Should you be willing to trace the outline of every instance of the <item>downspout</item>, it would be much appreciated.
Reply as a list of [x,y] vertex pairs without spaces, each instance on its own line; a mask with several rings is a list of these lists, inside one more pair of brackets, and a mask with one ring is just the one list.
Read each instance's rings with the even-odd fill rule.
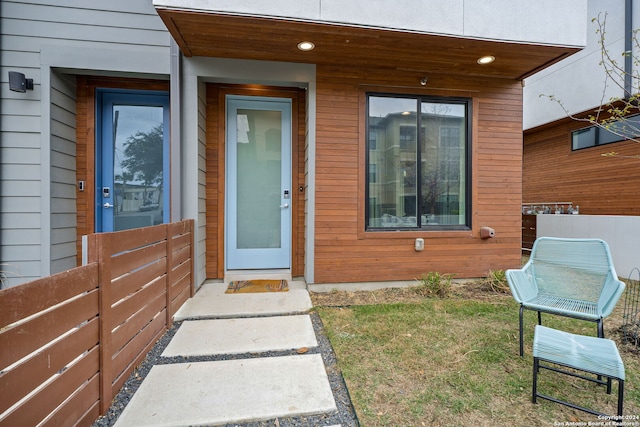
[[625,45],[624,49],[625,54],[624,69],[624,97],[627,99],[634,95],[632,85],[633,63],[633,53],[632,51],[633,47],[632,42],[633,32],[632,11],[633,0],[625,0],[625,26],[624,30],[625,38]]

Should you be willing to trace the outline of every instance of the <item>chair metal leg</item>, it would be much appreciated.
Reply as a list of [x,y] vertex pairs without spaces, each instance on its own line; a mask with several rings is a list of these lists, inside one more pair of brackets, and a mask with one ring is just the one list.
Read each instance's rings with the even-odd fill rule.
[[521,304],[519,312],[519,347],[520,357],[523,357],[524,353],[523,344],[523,312],[524,308]]
[[617,415],[622,417],[623,413],[623,408],[624,388],[624,380],[618,379],[618,410]]
[[533,369],[533,376],[532,397],[532,403],[537,403],[537,379],[539,367],[539,360],[538,358],[534,358]]
[[603,320],[602,318],[597,321],[598,335],[598,337],[603,338],[604,338],[604,333]]
[[541,311],[540,313],[540,311],[536,312],[538,313],[538,324],[541,325],[542,325]]
[[[601,317],[597,322],[597,333],[599,338],[604,338],[604,335],[603,320]],[[607,388],[607,393],[610,394],[611,392],[611,378],[608,379]],[[599,381],[600,380],[602,379],[602,375],[598,375],[597,377]]]
[[[541,363],[540,358],[534,357],[533,364],[532,403],[537,403],[537,398],[547,400],[595,415],[604,416],[606,415],[592,409],[577,405],[573,403],[537,392],[537,381],[539,371],[544,368],[554,372],[567,375],[602,384],[608,384],[604,381],[595,380],[592,376],[587,376],[570,371],[551,365],[545,363],[557,364],[557,362],[545,359],[542,360],[545,364]],[[619,378],[615,378],[618,382],[618,394],[617,415],[622,416],[623,411],[624,389],[624,380]],[[561,365],[573,369],[581,370],[581,368],[576,368],[569,365]],[[609,385],[612,379],[608,376]]]

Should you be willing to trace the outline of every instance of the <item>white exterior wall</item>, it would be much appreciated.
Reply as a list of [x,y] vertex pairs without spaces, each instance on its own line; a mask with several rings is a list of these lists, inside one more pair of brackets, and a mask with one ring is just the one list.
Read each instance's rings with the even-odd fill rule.
[[483,39],[524,42],[580,47],[585,44],[585,22],[580,18],[585,15],[586,5],[584,0],[537,0],[533,2],[524,0],[396,0],[392,1],[386,0],[246,0],[242,1],[232,0],[153,0],[156,7],[275,17],[295,20],[391,29]]
[[[73,101],[73,75],[82,74],[116,75],[169,78],[169,34],[156,12],[150,0],[1,0],[0,5],[1,57],[0,80],[0,109],[2,149],[0,157],[0,271],[6,274],[5,286],[11,286],[67,268],[75,254],[75,244],[71,246],[71,234],[75,232],[75,217],[72,221],[70,209],[75,211],[75,133],[71,122],[75,113],[70,105]],[[23,93],[11,92],[8,87],[8,71],[17,71],[34,80],[34,90]]]
[[[640,259],[637,255],[640,248],[640,243],[637,238],[640,234],[640,217],[634,216],[579,215],[564,215],[544,214],[537,216],[537,237],[591,238],[602,239],[608,243],[616,271],[619,277],[626,278],[630,276],[633,269],[640,268]],[[636,272],[635,280],[639,279]]]
[[[559,103],[548,98],[551,95],[560,100],[570,114],[575,114],[597,107],[613,98],[617,98],[623,96],[623,90],[611,82],[605,85],[606,75],[604,68],[600,64],[602,58],[597,23],[591,21],[600,15],[603,19],[606,11],[606,25],[605,44],[611,55],[622,67],[624,63],[623,53],[625,48],[625,0],[588,0],[587,47],[582,51],[537,73],[526,79],[523,94],[523,129],[528,129],[566,117],[567,114]],[[633,22],[632,28],[636,29],[640,28],[640,4],[634,1]]]

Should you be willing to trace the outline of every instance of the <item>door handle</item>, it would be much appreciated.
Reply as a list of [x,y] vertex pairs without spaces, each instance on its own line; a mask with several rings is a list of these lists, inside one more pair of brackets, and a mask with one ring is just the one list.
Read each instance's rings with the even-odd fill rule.
[[287,203],[282,204],[284,205],[280,205],[280,208],[285,208],[283,209],[289,208],[289,204]]
[[111,208],[115,205],[113,205],[108,202],[104,203],[103,207],[106,208]]

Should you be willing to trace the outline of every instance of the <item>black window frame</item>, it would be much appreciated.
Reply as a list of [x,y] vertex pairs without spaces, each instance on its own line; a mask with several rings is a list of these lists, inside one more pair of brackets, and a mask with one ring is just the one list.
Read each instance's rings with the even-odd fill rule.
[[[640,135],[633,135],[629,137],[620,136],[608,130],[602,126],[597,125],[593,125],[571,131],[570,136],[571,151],[573,152],[595,147],[600,147],[605,145],[617,143],[640,137]],[[593,130],[594,130],[593,144],[587,146],[575,148],[574,145],[574,137],[580,134]],[[629,120],[634,119],[640,127],[640,114],[633,114],[620,120]],[[608,126],[614,126],[621,121],[619,120],[608,123]]]
[[[364,223],[366,232],[394,232],[403,231],[408,232],[425,231],[467,231],[472,229],[473,208],[472,191],[473,184],[472,169],[472,112],[472,98],[464,97],[452,97],[403,94],[384,92],[366,92],[365,97],[365,127],[366,131],[365,150],[365,219]],[[465,183],[465,224],[432,225],[428,224],[422,224],[422,212],[416,212],[416,227],[377,227],[370,224],[370,183],[369,179],[370,167],[370,154],[372,149],[369,142],[370,136],[370,97],[378,97],[414,99],[416,103],[417,120],[416,125],[417,134],[415,139],[421,142],[423,129],[421,117],[421,106],[423,102],[442,103],[449,103],[463,105],[465,109],[465,133],[464,137],[465,149]],[[416,176],[421,176],[421,166],[422,144],[418,142],[416,150],[417,167]],[[416,194],[421,194],[421,180],[417,179]]]

